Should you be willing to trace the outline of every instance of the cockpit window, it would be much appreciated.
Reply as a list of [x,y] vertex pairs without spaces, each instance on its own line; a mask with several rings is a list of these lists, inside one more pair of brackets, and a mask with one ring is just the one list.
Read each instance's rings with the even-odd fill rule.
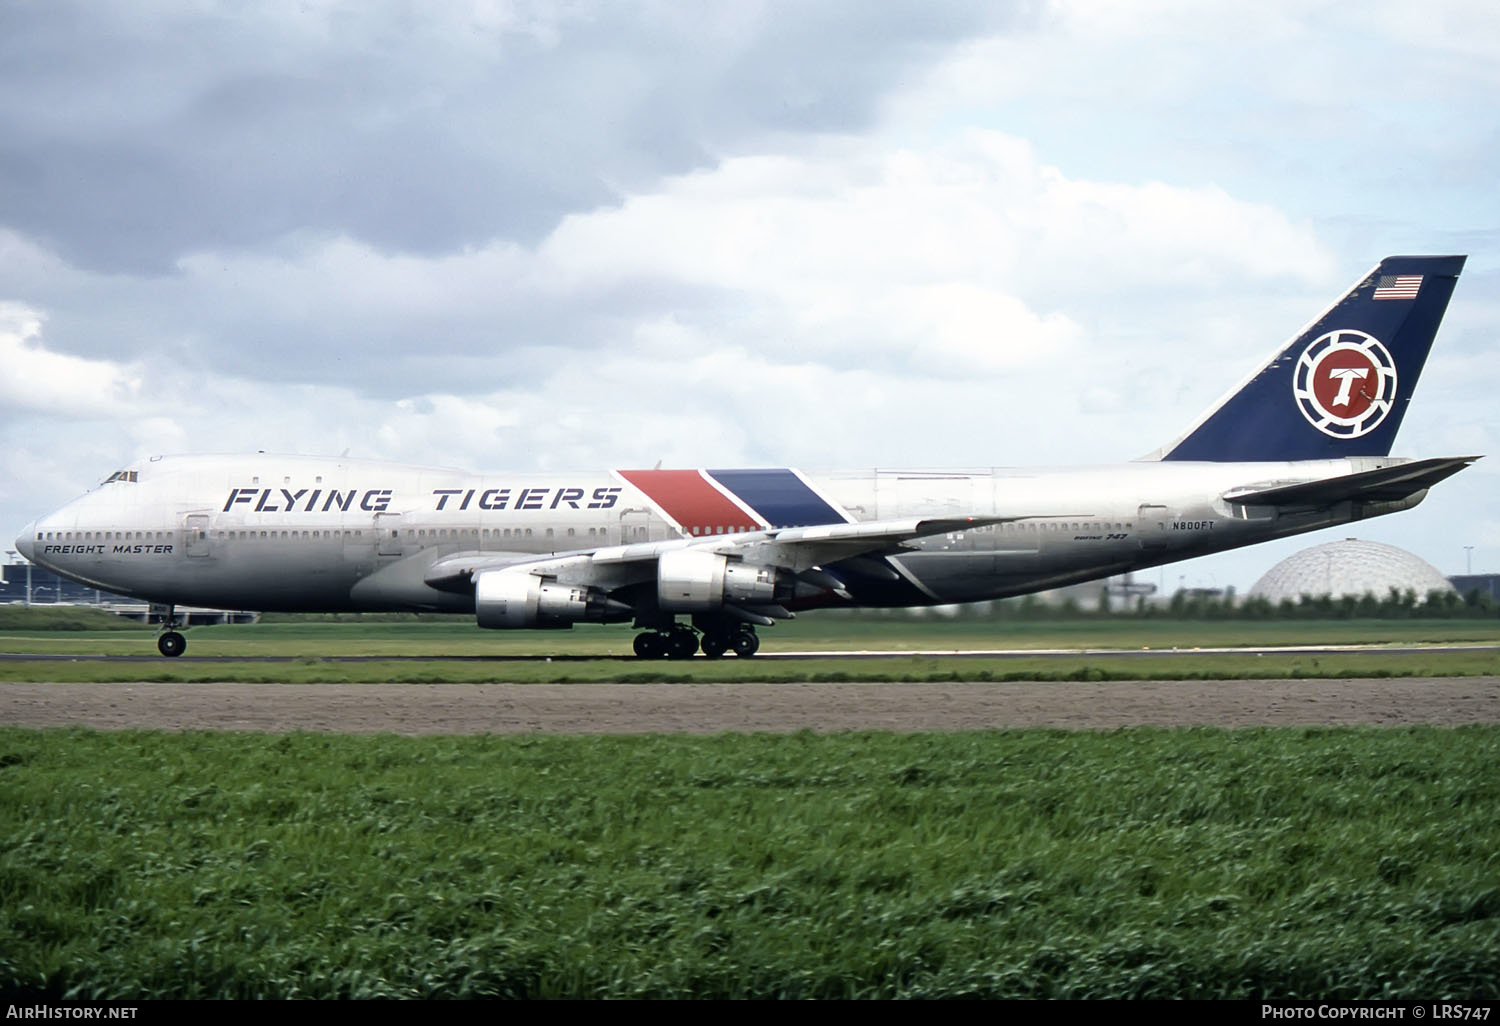
[[137,471],[133,470],[122,470],[111,474],[102,484],[108,484],[118,481],[134,483],[137,481]]

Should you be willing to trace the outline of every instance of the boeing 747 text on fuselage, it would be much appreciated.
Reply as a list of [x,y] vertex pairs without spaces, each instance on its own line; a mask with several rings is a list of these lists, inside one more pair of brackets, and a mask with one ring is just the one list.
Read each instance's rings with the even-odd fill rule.
[[263,454],[152,457],[113,474],[99,487],[27,527],[16,546],[30,561],[89,586],[171,607],[157,641],[163,655],[180,656],[186,645],[174,612],[177,605],[270,611],[430,611],[473,614],[482,628],[570,627],[576,623],[633,623],[640,657],[755,654],[758,628],[807,609],[844,606],[914,606],[996,599],[1100,578],[1411,508],[1436,484],[1478,457],[1391,458],[1390,449],[1465,259],[1460,256],[1388,257],[1172,444],[1143,459],[1117,466],[1064,469],[869,470],[812,474],[793,469],[667,469],[485,475],[367,461]]

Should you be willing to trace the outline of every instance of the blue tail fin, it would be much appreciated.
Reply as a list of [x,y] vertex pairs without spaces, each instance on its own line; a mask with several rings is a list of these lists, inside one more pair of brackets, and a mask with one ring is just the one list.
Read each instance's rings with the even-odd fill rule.
[[1391,256],[1382,262],[1236,390],[1223,399],[1183,436],[1148,458],[1227,462],[1266,462],[1388,455],[1464,262],[1464,256]]

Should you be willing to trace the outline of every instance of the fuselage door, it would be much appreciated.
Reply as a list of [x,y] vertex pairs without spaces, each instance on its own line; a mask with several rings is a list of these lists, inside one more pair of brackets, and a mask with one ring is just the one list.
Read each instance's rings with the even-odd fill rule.
[[626,508],[620,514],[618,544],[628,544],[648,541],[650,537],[650,529],[652,517],[650,511],[643,508]]
[[1167,522],[1169,518],[1169,510],[1165,505],[1143,504],[1138,507],[1137,521],[1139,545],[1144,551],[1159,551],[1167,548]]
[[374,528],[376,535],[376,553],[380,556],[402,556],[402,545],[400,533],[400,513],[376,513],[374,520]]
[[875,475],[876,517],[884,519],[912,516],[962,516],[991,514],[995,509],[995,478],[991,471],[876,470]]
[[209,519],[208,515],[194,514],[185,517],[185,547],[186,555],[190,557],[206,557],[210,555],[209,531]]

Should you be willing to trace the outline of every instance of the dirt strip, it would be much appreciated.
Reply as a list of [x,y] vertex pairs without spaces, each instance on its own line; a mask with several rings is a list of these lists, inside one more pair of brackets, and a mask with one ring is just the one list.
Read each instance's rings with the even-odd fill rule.
[[1500,676],[1454,678],[1191,682],[857,684],[583,684],[561,685],[452,684],[0,684],[0,724],[30,727],[73,726],[182,730],[388,732],[411,735],[487,733],[623,734],[877,730],[910,731],[1045,727],[1101,729],[1129,726],[1379,725],[1500,723]]

